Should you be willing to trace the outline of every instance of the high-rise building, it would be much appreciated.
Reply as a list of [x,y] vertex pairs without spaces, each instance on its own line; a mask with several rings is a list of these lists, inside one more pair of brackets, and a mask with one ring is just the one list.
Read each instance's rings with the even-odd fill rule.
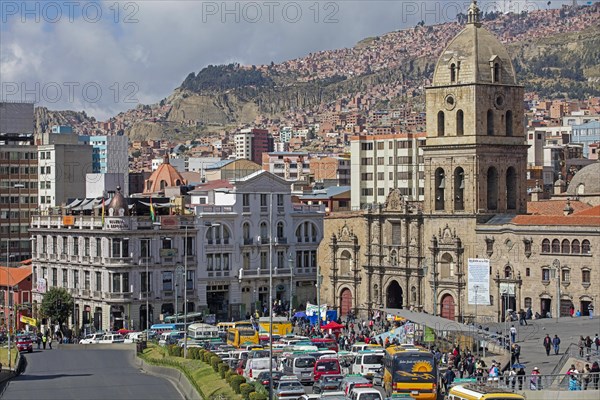
[[128,177],[129,171],[128,146],[128,137],[124,135],[104,135],[100,136],[80,136],[79,141],[92,147],[92,161],[90,173],[113,173],[122,174],[122,180],[120,184],[123,190],[124,195],[128,196],[129,190],[129,181]]
[[37,151],[33,143],[33,133],[34,129],[33,116],[33,103],[0,103],[0,218],[2,222],[0,226],[0,264],[10,264],[30,258],[31,249],[28,231],[30,213],[37,208],[37,195],[38,189],[37,176],[38,168]]
[[387,197],[392,190],[398,188],[403,196],[406,196],[407,200],[422,200],[424,192],[424,178],[422,152],[422,148],[425,141],[425,134],[408,134],[362,135],[351,137],[351,169],[352,209],[358,210],[369,204],[385,202]]
[[269,134],[268,130],[252,128],[250,129],[243,129],[234,135],[235,147],[235,155],[237,159],[248,159],[258,164],[262,164],[262,154],[268,152],[272,152],[274,148],[274,144],[273,137]]

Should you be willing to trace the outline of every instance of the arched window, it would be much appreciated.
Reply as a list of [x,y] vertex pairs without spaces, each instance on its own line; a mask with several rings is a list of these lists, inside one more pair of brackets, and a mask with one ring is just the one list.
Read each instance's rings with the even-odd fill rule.
[[277,236],[275,236],[279,239],[284,238],[284,225],[281,221],[277,223]]
[[445,253],[441,258],[440,263],[440,275],[442,279],[445,278],[450,278],[454,276],[455,272],[455,266],[453,258],[449,253]]
[[181,184],[181,182],[178,178],[175,183],[176,186],[180,186]]
[[456,114],[456,135],[459,136],[463,136],[464,134],[464,113],[463,111],[459,109]]
[[532,307],[532,298],[528,297],[525,297],[524,300],[524,305],[525,309],[528,309]]
[[412,286],[411,289],[411,301],[413,304],[417,302],[417,291],[416,287]]
[[550,240],[548,239],[544,239],[542,242],[542,253],[550,253],[551,250],[550,245]]
[[248,244],[248,240],[250,240],[250,226],[248,222],[244,223],[242,227],[243,237],[246,244]]
[[352,260],[350,252],[346,250],[345,250],[341,253],[340,258],[340,269],[339,271],[340,275],[349,275],[351,271],[351,260]]
[[445,134],[445,118],[444,113],[443,111],[439,111],[437,115],[437,135],[440,136],[444,136]]
[[461,167],[457,167],[454,172],[454,210],[459,211],[464,210],[464,197],[463,199],[464,191],[464,171]]
[[494,114],[492,110],[490,108],[487,112],[487,135],[491,135],[490,136],[494,135]]
[[528,278],[531,274],[531,271],[529,267],[527,267],[525,271],[526,278],[527,276]]
[[590,244],[589,240],[583,240],[582,243],[581,249],[582,249],[581,253],[584,254],[590,254],[591,250],[590,248]]
[[496,83],[500,82],[500,64],[496,62],[495,64],[494,62],[493,73],[493,82]]
[[160,183],[160,189],[164,189],[167,185],[167,182],[165,180],[161,180]]
[[269,235],[268,226],[266,222],[261,222],[260,225],[260,237],[261,243],[267,243]]
[[312,242],[316,242],[318,233],[316,225],[311,222],[307,221],[297,227],[296,232],[297,241],[307,243]]
[[453,62],[450,66],[450,77],[451,83],[455,83],[456,81],[456,64],[454,63]]
[[552,242],[552,253],[560,253],[560,242],[558,239],[554,239]]
[[570,248],[571,250],[570,242],[566,239],[564,239],[561,244],[561,253],[566,254],[570,254]]
[[581,251],[580,246],[580,242],[576,239],[571,242],[571,253],[574,254],[580,254]]
[[511,210],[515,210],[517,206],[517,185],[516,172],[514,167],[508,167],[506,174],[506,189],[507,209]]
[[487,210],[497,210],[498,194],[498,173],[495,167],[489,167],[487,174]]
[[512,271],[512,267],[508,265],[504,267],[504,278],[509,279],[511,279],[513,276]]
[[505,126],[505,130],[506,136],[513,136],[513,115],[511,110],[508,110],[506,113]]
[[435,174],[435,210],[445,210],[445,171],[441,168],[437,168]]

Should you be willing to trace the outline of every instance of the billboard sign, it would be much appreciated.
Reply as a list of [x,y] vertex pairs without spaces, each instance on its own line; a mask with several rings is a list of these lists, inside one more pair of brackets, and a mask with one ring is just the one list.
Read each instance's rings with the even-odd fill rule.
[[489,259],[474,259],[470,258],[468,261],[468,304],[473,305],[490,305],[490,263]]

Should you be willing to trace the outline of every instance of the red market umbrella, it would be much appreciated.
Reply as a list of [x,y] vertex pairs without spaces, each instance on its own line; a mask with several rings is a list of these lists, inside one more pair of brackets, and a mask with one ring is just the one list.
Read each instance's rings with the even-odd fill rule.
[[321,325],[321,329],[326,330],[340,330],[344,328],[345,326],[334,321],[332,321],[327,324],[322,326]]

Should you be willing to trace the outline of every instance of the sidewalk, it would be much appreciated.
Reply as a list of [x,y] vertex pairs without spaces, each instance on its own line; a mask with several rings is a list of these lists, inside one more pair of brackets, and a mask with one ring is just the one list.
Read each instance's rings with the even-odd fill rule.
[[[537,366],[542,374],[550,374],[561,359],[565,351],[572,342],[577,346],[580,336],[590,336],[592,339],[596,333],[600,333],[600,318],[596,317],[592,320],[585,317],[574,318],[568,317],[557,319],[527,320],[528,326],[520,326],[517,320],[508,324],[508,329],[513,324],[517,329],[517,342],[521,347],[521,354],[520,359],[521,363],[525,365],[525,369],[528,374]],[[559,355],[554,355],[553,349],[547,357],[542,342],[547,333],[552,338],[557,334],[561,340]],[[483,324],[489,328],[490,332],[501,331],[506,327],[504,323]],[[593,344],[592,349],[596,349]]]

